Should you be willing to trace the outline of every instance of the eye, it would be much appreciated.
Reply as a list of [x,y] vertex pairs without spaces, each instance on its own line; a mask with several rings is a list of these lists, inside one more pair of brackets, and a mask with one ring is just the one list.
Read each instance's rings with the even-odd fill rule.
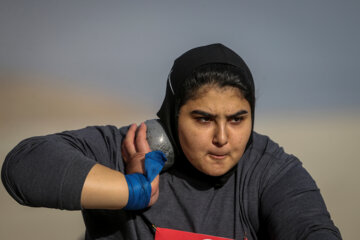
[[234,117],[230,119],[230,122],[233,123],[237,124],[243,121],[244,119],[244,117],[242,116],[238,117]]
[[196,120],[197,122],[202,123],[207,123],[211,121],[212,119],[209,117],[197,117]]

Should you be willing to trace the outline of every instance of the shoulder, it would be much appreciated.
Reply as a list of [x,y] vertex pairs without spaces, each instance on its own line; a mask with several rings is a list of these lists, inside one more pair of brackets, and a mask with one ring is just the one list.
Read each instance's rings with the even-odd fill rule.
[[281,159],[285,153],[283,148],[277,143],[272,140],[269,136],[263,135],[256,132],[253,132],[253,141],[249,148],[250,148],[252,153],[255,153],[261,156],[270,155],[276,158],[280,158]]
[[289,170],[302,165],[299,159],[295,156],[291,154],[285,152],[283,148],[277,143],[267,136],[254,132],[252,138],[252,142],[244,155],[244,160],[243,167],[245,167],[248,174],[254,178],[256,178],[259,184],[263,187],[282,175],[289,171]]
[[[247,182],[254,183],[248,191],[250,201],[257,203],[249,208],[251,212],[250,217],[254,226],[259,227],[260,220],[266,225],[273,226],[269,231],[274,238],[282,236],[285,240],[297,235],[300,237],[310,236],[312,234],[316,235],[316,229],[322,229],[321,232],[329,238],[334,233],[339,236],[338,230],[333,224],[330,217],[315,181],[302,164],[294,155],[286,153],[283,148],[266,136],[254,133],[253,138],[253,142],[249,149],[252,157],[248,158],[254,162],[253,167],[249,169],[254,177],[249,178]],[[261,220],[257,217],[261,215]],[[261,208],[257,208],[260,204]]]
[[283,148],[277,143],[273,141],[270,137],[254,132],[253,135],[253,141],[251,145],[249,147],[249,153],[251,156],[259,161],[263,161],[266,162],[270,161],[274,164],[280,165],[285,164],[290,161],[299,160],[293,155],[285,152]]

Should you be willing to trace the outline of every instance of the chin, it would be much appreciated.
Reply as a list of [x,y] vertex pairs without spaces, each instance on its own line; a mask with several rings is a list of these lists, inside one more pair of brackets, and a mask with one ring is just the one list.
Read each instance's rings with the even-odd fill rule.
[[221,176],[227,173],[230,169],[226,169],[228,168],[224,169],[211,169],[199,170],[202,172],[207,175],[215,177]]

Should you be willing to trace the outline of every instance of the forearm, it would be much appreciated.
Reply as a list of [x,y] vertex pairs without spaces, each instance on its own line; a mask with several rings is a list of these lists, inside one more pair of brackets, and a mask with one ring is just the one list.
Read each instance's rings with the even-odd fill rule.
[[91,209],[120,209],[126,206],[128,201],[129,193],[128,186],[124,175],[119,172],[106,167],[99,164],[96,164],[90,171],[88,175],[85,180],[81,194],[81,204],[82,208]]

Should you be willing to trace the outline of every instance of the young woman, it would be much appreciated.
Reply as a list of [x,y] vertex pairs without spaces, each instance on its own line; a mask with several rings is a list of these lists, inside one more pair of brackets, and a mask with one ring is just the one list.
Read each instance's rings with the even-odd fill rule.
[[151,150],[146,140],[146,127],[143,123],[137,128],[136,124],[118,129],[113,126],[93,127],[23,140],[8,155],[2,168],[2,180],[9,193],[21,204],[82,211],[86,227],[86,239],[153,239],[156,231],[156,239],[175,239],[174,235],[162,238],[165,229],[182,231],[175,234],[177,240],[184,233],[187,239],[328,239],[341,239],[340,233],[331,220],[316,184],[295,156],[287,154],[275,143],[268,138],[253,131],[255,106],[254,83],[250,72],[244,61],[230,49],[219,43],[192,49],[176,59],[167,81],[166,95],[158,116],[174,148],[175,164],[166,171],[158,174],[160,168],[150,169],[151,161],[162,163],[162,154],[147,155]]

